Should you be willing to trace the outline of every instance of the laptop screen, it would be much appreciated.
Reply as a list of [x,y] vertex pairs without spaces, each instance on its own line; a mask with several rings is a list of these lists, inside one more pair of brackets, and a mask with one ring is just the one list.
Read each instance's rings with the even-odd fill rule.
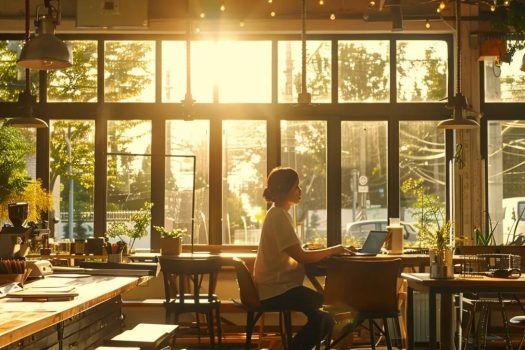
[[375,253],[375,254],[379,253],[384,242],[387,236],[387,231],[370,231],[360,251],[360,252],[367,253]]

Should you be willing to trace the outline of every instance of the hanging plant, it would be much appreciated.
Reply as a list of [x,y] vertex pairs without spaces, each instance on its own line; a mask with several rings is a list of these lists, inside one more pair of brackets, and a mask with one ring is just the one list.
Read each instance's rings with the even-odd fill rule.
[[505,33],[505,36],[507,40],[507,52],[501,57],[501,61],[508,63],[510,63],[514,54],[519,50],[525,49],[525,3],[518,1],[510,1],[509,6],[498,6],[494,12],[490,14],[492,28],[496,31]]

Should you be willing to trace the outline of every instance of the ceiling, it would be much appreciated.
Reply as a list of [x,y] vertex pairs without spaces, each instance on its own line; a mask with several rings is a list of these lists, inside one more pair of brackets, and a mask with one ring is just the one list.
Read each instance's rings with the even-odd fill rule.
[[[302,0],[296,0],[60,0],[62,21],[73,23],[70,30],[74,30],[78,11],[87,11],[85,4],[100,9],[106,6],[116,6],[127,10],[129,14],[137,14],[142,5],[144,9],[143,18],[147,18],[150,29],[156,22],[176,21],[183,22],[187,14],[186,10],[188,1],[190,5],[190,17],[196,21],[264,21],[268,22],[278,20],[297,20],[301,19]],[[445,7],[439,15],[436,10],[441,0],[375,0],[375,5],[371,6],[371,0],[306,0],[306,12],[308,21],[321,20],[329,22],[331,14],[335,15],[336,20],[351,20],[365,22],[390,22],[397,18],[407,22],[412,21],[451,19],[453,15],[454,0],[444,0]],[[23,24],[13,24],[24,20],[25,12],[24,0],[0,0],[0,31],[9,31],[11,25],[15,31],[23,28]],[[477,9],[487,12],[489,8],[487,4],[493,0],[463,0],[463,4],[473,4],[477,15]],[[30,0],[31,19],[35,17],[36,9],[40,4],[40,13],[45,12],[43,8],[44,0]],[[58,5],[58,0],[51,0],[51,5]],[[200,18],[202,14],[206,15],[204,19]],[[516,1],[525,2],[525,0],[511,0]],[[221,12],[221,5],[225,7]],[[59,29],[64,30],[64,26]]]

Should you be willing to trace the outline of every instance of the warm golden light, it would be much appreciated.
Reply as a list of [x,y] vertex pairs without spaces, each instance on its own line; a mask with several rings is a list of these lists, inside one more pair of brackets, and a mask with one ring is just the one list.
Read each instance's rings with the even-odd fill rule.
[[220,7],[220,11],[224,12],[225,10],[225,6],[223,3]]
[[203,12],[200,13],[200,18],[202,18],[202,19],[206,17],[206,14]]
[[442,11],[446,6],[444,1],[443,1],[441,1],[439,5],[439,7]]
[[430,29],[431,27],[430,21],[427,19],[425,23],[425,27],[426,29]]
[[331,13],[330,16],[330,20],[335,20],[336,18],[336,17],[335,13]]
[[275,11],[271,11],[270,15],[271,17],[275,17],[276,14]]
[[324,5],[324,0],[319,0],[319,5]]

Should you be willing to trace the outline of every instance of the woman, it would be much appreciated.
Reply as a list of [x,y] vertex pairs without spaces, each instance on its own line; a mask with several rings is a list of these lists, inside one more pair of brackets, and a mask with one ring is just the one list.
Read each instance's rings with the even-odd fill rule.
[[304,264],[317,262],[331,255],[349,252],[345,248],[339,245],[325,249],[309,251],[303,250],[295,231],[292,218],[288,212],[291,207],[299,203],[301,199],[301,191],[297,172],[290,168],[277,167],[271,171],[267,180],[267,186],[263,193],[263,198],[274,204],[268,211],[263,224],[259,246],[254,268],[254,277],[262,304],[268,306],[285,308],[304,313],[309,320],[306,324],[293,338],[293,349],[310,349],[323,339],[333,322],[328,314],[318,309],[322,306],[323,296],[315,291],[303,286],[303,282],[305,275]]

